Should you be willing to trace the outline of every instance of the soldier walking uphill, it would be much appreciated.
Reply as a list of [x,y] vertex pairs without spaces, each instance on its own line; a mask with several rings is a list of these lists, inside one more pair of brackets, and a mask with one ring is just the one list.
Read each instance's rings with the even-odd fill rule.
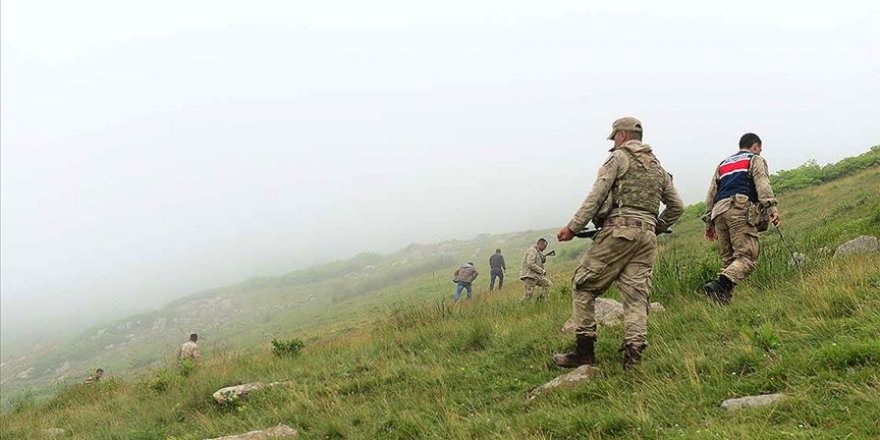
[[505,261],[500,249],[496,249],[496,252],[489,258],[490,272],[490,284],[489,289],[490,291],[494,289],[496,278],[498,279],[498,288],[503,290],[504,274],[506,267]]
[[188,341],[183,344],[179,352],[178,358],[181,363],[194,363],[198,362],[200,358],[200,354],[197,343],[198,339],[198,335],[195,333],[191,333]]
[[547,240],[543,238],[539,238],[535,245],[528,248],[525,253],[521,270],[520,277],[524,285],[524,294],[522,298],[522,302],[528,302],[532,297],[536,287],[540,287],[538,301],[546,300],[548,291],[552,284],[550,280],[546,277],[546,271],[544,268],[546,261],[546,257],[543,253],[548,244]]
[[717,278],[704,285],[704,292],[716,302],[725,306],[731,302],[734,287],[745,279],[756,268],[759,252],[758,232],[766,230],[770,221],[776,226],[780,225],[777,203],[770,185],[767,164],[761,156],[762,146],[760,138],[751,132],[741,136],[739,144],[740,150],[720,163],[712,178],[706,200],[706,213],[703,218],[707,225],[705,236],[709,241],[716,241],[723,267]]
[[[624,368],[630,368],[641,361],[641,353],[647,345],[646,337],[652,269],[656,256],[657,233],[664,230],[677,221],[683,211],[683,204],[673,184],[672,176],[667,173],[654,155],[650,146],[641,142],[643,131],[642,125],[636,118],[626,117],[614,121],[609,139],[615,142],[611,154],[599,170],[591,191],[568,225],[560,230],[557,237],[560,241],[568,241],[590,221],[601,228],[573,276],[573,304],[572,319],[575,325],[576,344],[573,352],[553,355],[553,360],[559,367],[575,367],[586,364],[595,364],[594,346],[597,335],[597,326],[595,318],[595,300],[616,280],[623,299],[625,335],[622,348]],[[610,212],[598,212],[610,197]],[[666,209],[659,215],[661,201],[666,205]]]

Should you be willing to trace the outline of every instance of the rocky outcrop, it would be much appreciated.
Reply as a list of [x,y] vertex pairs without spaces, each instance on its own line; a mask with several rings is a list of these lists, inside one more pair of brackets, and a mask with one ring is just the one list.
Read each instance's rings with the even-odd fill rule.
[[805,255],[798,252],[794,252],[788,262],[788,266],[791,268],[800,268],[805,266],[807,259]]
[[721,407],[726,410],[735,410],[743,408],[758,407],[767,406],[782,400],[786,395],[777,393],[778,394],[771,394],[751,396],[729,399],[722,402]]
[[651,303],[650,304],[650,312],[655,313],[662,313],[666,311],[666,308],[661,303],[657,302],[653,302]]
[[244,397],[250,393],[266,387],[266,385],[260,382],[256,382],[254,383],[244,384],[222,388],[213,393],[213,397],[216,402],[220,404],[225,404]]
[[[622,321],[623,311],[623,304],[613,299],[601,298],[597,298],[595,305],[595,316],[597,323],[601,326],[610,326],[618,324]],[[576,323],[570,318],[563,326],[561,330],[564,333],[574,333],[576,328]],[[661,313],[667,310],[660,302],[655,302],[650,305],[652,313]]]
[[267,384],[259,382],[255,382],[253,383],[243,384],[222,388],[213,393],[213,397],[216,402],[220,404],[226,404],[232,401],[242,398],[255,391],[270,387],[289,384],[291,382],[275,382]]
[[561,388],[571,388],[587,382],[591,380],[599,370],[595,366],[583,365],[566,374],[559,376],[548,382],[530,391],[527,395],[527,400],[532,400],[542,394]]
[[205,440],[263,440],[294,437],[298,435],[297,431],[289,426],[284,424],[280,424],[275,427],[263,430],[253,431],[242,434],[221,437]]
[[839,246],[835,251],[833,256],[836,258],[857,254],[868,253],[880,253],[880,239],[873,236],[863,235],[847,242]]

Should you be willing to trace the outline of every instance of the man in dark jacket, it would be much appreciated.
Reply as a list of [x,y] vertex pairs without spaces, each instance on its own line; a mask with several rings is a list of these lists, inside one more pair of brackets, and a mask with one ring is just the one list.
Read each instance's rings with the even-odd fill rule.
[[493,290],[494,288],[496,278],[498,278],[498,288],[503,289],[504,274],[506,267],[505,261],[500,249],[496,249],[496,253],[489,258],[490,272],[491,276],[489,290]]
[[459,301],[462,290],[467,289],[467,299],[472,299],[472,282],[478,277],[478,272],[475,268],[472,262],[468,262],[455,271],[453,280],[456,284],[456,288],[454,296],[454,301]]

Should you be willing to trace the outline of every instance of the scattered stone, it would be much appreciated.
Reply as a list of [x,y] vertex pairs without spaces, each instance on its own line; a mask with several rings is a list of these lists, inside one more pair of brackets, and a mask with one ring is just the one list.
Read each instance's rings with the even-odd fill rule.
[[244,384],[233,386],[223,388],[213,393],[213,397],[216,402],[220,404],[225,404],[244,397],[250,393],[264,388],[287,384],[290,382],[274,382],[269,384],[265,384],[260,382],[253,382],[255,383]]
[[805,255],[798,252],[794,252],[788,263],[789,268],[796,267],[803,267],[806,263],[807,259]]
[[[623,311],[623,304],[613,299],[601,298],[597,298],[595,305],[595,317],[598,324],[604,326],[610,326],[618,324],[622,321]],[[561,328],[561,332],[574,334],[577,324],[570,318]],[[666,312],[665,306],[658,302],[650,303],[651,312]]]
[[597,298],[595,302],[595,319],[599,325],[609,326],[617,324],[621,321],[623,313],[623,304],[613,299],[601,298]]
[[284,424],[280,424],[274,427],[264,430],[253,431],[242,434],[221,437],[205,440],[264,440],[278,438],[294,437],[298,435],[297,431],[289,426]]
[[863,235],[847,242],[841,245],[835,250],[834,257],[836,258],[855,254],[866,253],[880,253],[880,239],[873,236]]
[[722,402],[721,407],[726,410],[734,410],[751,407],[761,407],[769,405],[779,401],[785,397],[785,395],[780,393],[775,394],[771,394],[752,396],[748,396],[739,398],[729,399]]
[[549,382],[538,387],[530,391],[527,395],[527,400],[532,400],[537,396],[559,388],[572,388],[591,380],[600,369],[589,365],[583,365],[566,374],[557,377]]
[[14,377],[17,379],[28,379],[33,371],[35,367],[31,367],[19,373]]
[[50,429],[45,429],[43,432],[46,437],[52,438],[64,436],[67,432],[63,429],[59,428],[48,428]]
[[666,308],[661,303],[657,302],[654,302],[650,304],[650,311],[653,312],[662,313],[666,311]]

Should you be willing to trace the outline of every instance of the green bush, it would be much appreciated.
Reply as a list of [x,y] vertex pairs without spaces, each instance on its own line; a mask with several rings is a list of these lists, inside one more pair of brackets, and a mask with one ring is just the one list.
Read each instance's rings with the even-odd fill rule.
[[812,186],[844,177],[868,168],[880,165],[880,145],[872,146],[871,150],[858,156],[846,158],[838,162],[822,166],[818,165],[816,161],[812,160],[792,170],[781,170],[770,177],[772,186],[777,193]]
[[179,377],[166,369],[162,369],[157,374],[147,385],[149,389],[159,393],[163,393],[169,390]]
[[759,326],[750,328],[746,327],[742,330],[753,345],[769,353],[773,353],[773,350],[778,349],[780,345],[779,337],[769,323],[764,323]]
[[299,339],[276,339],[271,340],[273,346],[272,353],[279,358],[292,357],[297,356],[304,346],[305,345],[303,341]]

